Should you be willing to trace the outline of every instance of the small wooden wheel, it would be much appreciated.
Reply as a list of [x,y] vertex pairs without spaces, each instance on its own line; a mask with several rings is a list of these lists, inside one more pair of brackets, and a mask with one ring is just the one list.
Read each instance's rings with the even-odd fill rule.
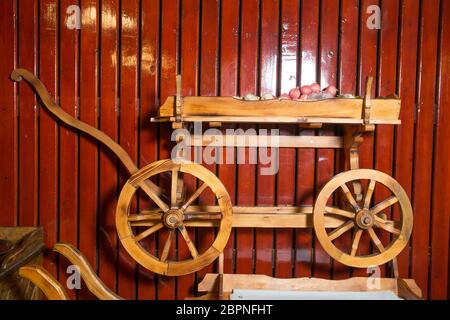
[[[120,241],[130,255],[142,266],[156,273],[171,276],[178,276],[195,272],[205,267],[214,261],[225,248],[232,228],[232,207],[230,198],[225,188],[219,179],[211,172],[201,165],[184,161],[175,163],[171,160],[162,160],[144,167],[130,177],[124,186],[120,194],[116,211],[116,226]],[[158,208],[143,211],[138,214],[131,214],[133,196],[143,183],[152,177],[159,174],[161,179],[165,175],[171,174],[170,185],[170,205],[166,204],[156,193],[146,193]],[[217,228],[215,238],[210,246],[203,252],[198,251],[186,227],[196,221]],[[205,214],[188,210],[192,203],[208,188],[215,195],[220,213]],[[163,230],[168,234],[161,251],[152,254],[140,243],[147,237]],[[182,179],[187,174],[191,175],[199,180],[200,187],[193,192],[187,200],[180,199],[180,186]],[[177,239],[175,234],[179,232],[192,257],[186,259],[170,260],[171,256],[170,249]],[[141,232],[136,230],[143,227],[147,228]]]
[[[316,235],[324,250],[334,259],[348,266],[363,268],[384,264],[397,256],[406,246],[412,232],[413,220],[412,208],[406,193],[399,183],[387,174],[375,170],[365,169],[359,169],[345,172],[337,175],[325,185],[319,194],[315,203],[313,220]],[[357,255],[359,243],[364,233],[367,233],[378,252],[370,255]],[[348,182],[368,180],[365,194],[360,201],[356,201]],[[342,192],[351,209],[344,209],[328,206],[333,195],[339,188]],[[350,248],[340,248],[332,242],[350,230],[354,230]],[[373,192],[378,185],[380,189],[391,193],[390,197],[371,207]],[[327,215],[341,218],[343,223],[329,233],[325,227],[325,220]],[[382,212],[396,204],[400,207],[400,221],[388,220],[387,215]],[[390,239],[390,243],[384,245],[378,236],[376,232],[386,232],[391,235],[383,238]]]

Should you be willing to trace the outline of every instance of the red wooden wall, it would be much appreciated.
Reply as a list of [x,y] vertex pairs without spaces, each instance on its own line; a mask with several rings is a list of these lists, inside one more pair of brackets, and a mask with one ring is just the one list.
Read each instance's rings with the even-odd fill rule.
[[[192,294],[196,284],[206,271],[214,271],[214,265],[196,274],[175,278],[158,277],[135,264],[117,241],[114,220],[115,201],[126,175],[112,155],[94,142],[60,124],[44,110],[27,84],[14,85],[8,78],[14,67],[24,67],[37,74],[66,111],[99,128],[120,143],[141,166],[169,156],[170,127],[149,124],[159,103],[175,92],[175,74],[183,74],[183,95],[228,95],[270,92],[279,95],[294,86],[318,81],[324,86],[334,84],[344,93],[361,94],[366,76],[376,76],[375,95],[399,94],[402,99],[401,127],[382,126],[362,146],[362,167],[380,170],[394,176],[409,193],[415,212],[415,227],[410,245],[399,258],[401,276],[414,278],[430,299],[449,299],[450,144],[446,141],[450,138],[450,0],[86,0],[0,0],[0,202],[2,209],[0,225],[43,226],[48,247],[60,240],[73,243],[83,251],[106,284],[124,297],[134,299],[173,299]],[[342,154],[333,150],[283,149],[280,153],[280,170],[277,176],[257,176],[258,165],[229,165],[209,166],[222,180],[237,205],[311,204],[323,184],[342,168]],[[310,276],[339,279],[355,275],[366,275],[364,270],[352,270],[330,259],[314,238],[312,230],[266,230],[240,229],[234,231],[225,253],[226,272],[261,273],[282,277]],[[373,30],[366,28],[367,6],[375,4],[381,6],[382,28]],[[67,7],[75,4],[81,8],[81,31],[67,28]],[[45,266],[64,281],[66,262],[50,253]],[[296,128],[280,126],[280,131],[295,135]],[[334,134],[332,128],[315,132],[319,135]],[[87,292],[81,291],[80,298],[92,298]]]

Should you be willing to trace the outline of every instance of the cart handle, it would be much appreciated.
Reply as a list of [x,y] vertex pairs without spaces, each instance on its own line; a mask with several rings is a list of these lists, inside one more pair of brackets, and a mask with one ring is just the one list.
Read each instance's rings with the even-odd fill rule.
[[[75,118],[63,110],[60,106],[56,105],[45,86],[40,80],[27,70],[23,69],[15,69],[11,74],[11,79],[16,82],[19,82],[24,79],[32,86],[37,93],[45,107],[55,116],[64,123],[71,127],[79,130],[103,143],[107,147],[118,157],[130,174],[135,174],[138,170],[138,168],[126,151],[110,137],[101,131]],[[147,186],[159,195],[162,194],[162,190],[148,179],[146,182]]]

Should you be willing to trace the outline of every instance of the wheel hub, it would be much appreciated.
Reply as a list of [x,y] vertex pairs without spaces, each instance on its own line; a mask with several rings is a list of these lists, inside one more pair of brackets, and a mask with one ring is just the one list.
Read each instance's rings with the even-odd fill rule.
[[375,219],[372,213],[365,209],[363,209],[357,213],[355,220],[357,226],[362,229],[368,229],[372,227],[374,225]]
[[164,214],[162,220],[164,224],[166,227],[171,229],[175,229],[181,225],[183,221],[183,214],[181,210],[177,209],[171,209]]

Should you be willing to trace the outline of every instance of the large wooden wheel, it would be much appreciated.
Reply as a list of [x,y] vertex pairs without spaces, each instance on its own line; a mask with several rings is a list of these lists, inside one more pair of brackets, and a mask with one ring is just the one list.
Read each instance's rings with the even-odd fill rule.
[[[317,197],[313,214],[314,227],[317,238],[324,249],[332,258],[348,266],[363,268],[384,264],[397,256],[406,246],[412,232],[413,220],[412,208],[407,195],[403,188],[391,177],[379,171],[367,169],[359,169],[345,172],[337,175],[325,185]],[[357,255],[360,241],[365,232],[367,234],[374,246],[375,253],[364,255]],[[330,232],[325,227],[325,218],[328,214],[342,218],[342,224]],[[352,190],[353,181],[367,185],[365,194],[360,201],[356,201]],[[351,230],[354,231],[349,249],[338,246],[335,240]],[[382,194],[391,193],[386,199],[373,206],[371,205],[374,192],[376,188],[380,188]],[[329,206],[332,201],[336,199],[341,194],[349,205],[345,209]],[[394,205],[398,206],[400,214],[399,221],[389,220],[387,213]],[[387,236],[382,237],[387,243],[383,244],[379,237],[381,232],[388,232]]]
[[[203,166],[185,161],[176,163],[171,160],[161,160],[143,168],[130,177],[124,186],[119,197],[116,213],[116,226],[120,241],[130,255],[142,266],[156,273],[171,276],[177,276],[192,273],[201,269],[213,262],[223,250],[228,240],[232,227],[232,207],[229,195],[220,180],[211,172]],[[156,207],[155,209],[145,210],[137,214],[131,212],[133,198],[137,190],[151,177],[156,178],[156,174],[162,180],[164,176],[170,175],[169,183],[170,203],[166,203],[155,193],[147,193]],[[216,228],[215,238],[207,249],[199,253],[194,240],[187,229],[191,222],[202,223],[207,226]],[[208,214],[190,211],[189,208],[208,188],[215,196],[220,213]],[[185,200],[180,197],[182,180],[186,175],[190,175],[198,179],[199,188],[192,190],[190,196]],[[150,236],[157,233],[166,236],[165,240],[160,240],[160,250],[150,253],[142,243]],[[177,239],[186,245],[190,254],[189,258],[180,258],[172,250]],[[203,249],[206,244],[202,243]],[[177,237],[177,233],[182,236]]]

